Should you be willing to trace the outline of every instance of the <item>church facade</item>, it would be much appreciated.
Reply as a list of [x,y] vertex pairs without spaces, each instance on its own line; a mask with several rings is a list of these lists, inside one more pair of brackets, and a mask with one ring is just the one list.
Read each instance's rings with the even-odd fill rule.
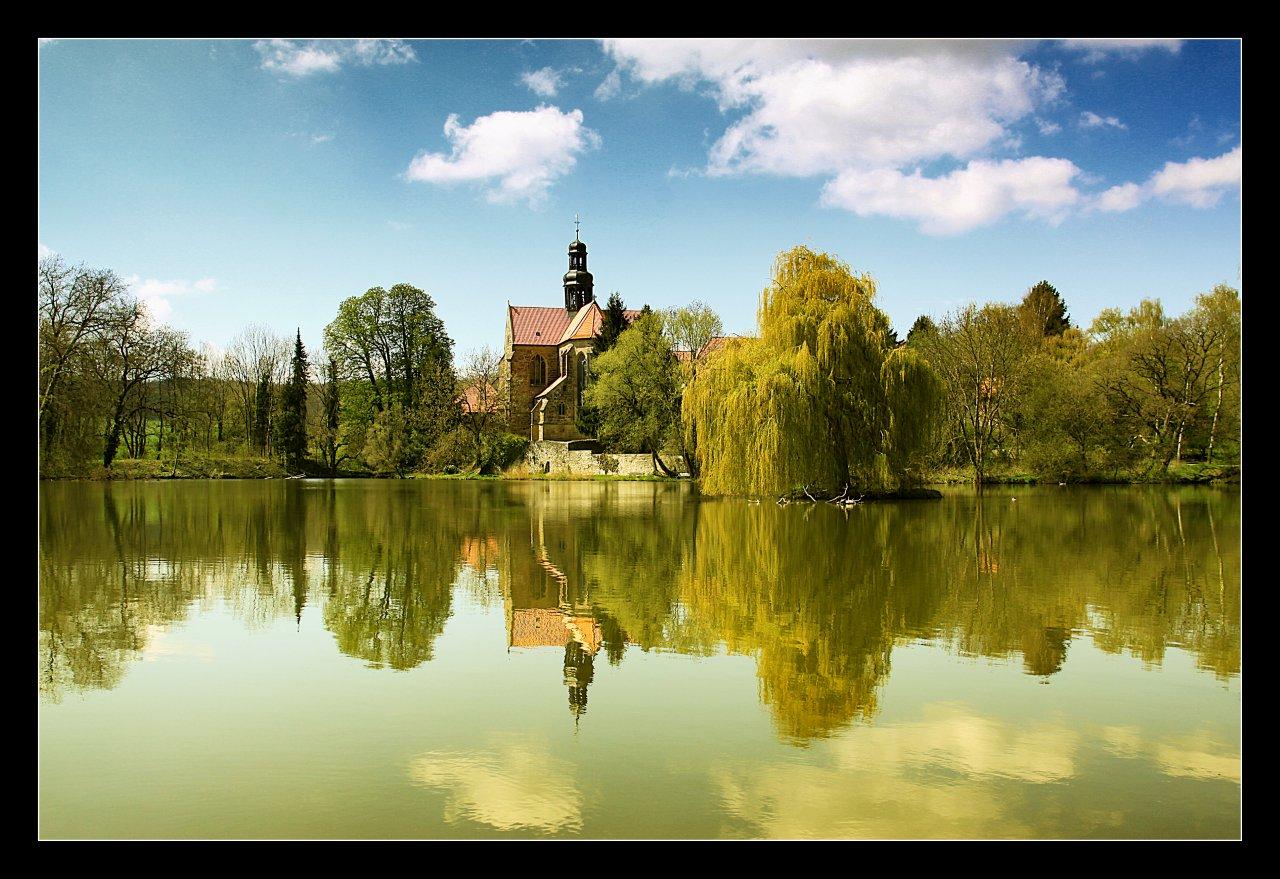
[[[537,440],[567,441],[589,439],[577,428],[576,419],[588,383],[595,338],[604,316],[595,300],[593,275],[587,270],[587,247],[576,234],[568,249],[569,267],[563,278],[564,306],[518,306],[508,304],[500,382],[511,433]],[[641,312],[628,309],[627,320],[634,320]]]

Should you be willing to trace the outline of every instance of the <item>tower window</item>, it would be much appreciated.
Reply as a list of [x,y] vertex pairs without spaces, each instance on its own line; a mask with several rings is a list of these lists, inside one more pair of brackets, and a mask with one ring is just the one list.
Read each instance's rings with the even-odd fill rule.
[[540,386],[546,384],[546,363],[542,356],[538,355],[531,360],[530,384],[534,386]]

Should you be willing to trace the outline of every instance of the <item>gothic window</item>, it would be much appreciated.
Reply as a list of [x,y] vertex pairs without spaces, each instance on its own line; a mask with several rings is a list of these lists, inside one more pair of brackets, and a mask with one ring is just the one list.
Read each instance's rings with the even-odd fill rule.
[[566,414],[565,404],[562,402],[560,402],[557,407],[557,414],[562,417]]
[[546,363],[542,356],[539,355],[534,357],[531,363],[530,384],[534,386],[540,386],[546,384]]
[[581,406],[584,392],[588,381],[587,356],[583,353],[579,355],[578,368],[578,387],[577,391],[578,405]]

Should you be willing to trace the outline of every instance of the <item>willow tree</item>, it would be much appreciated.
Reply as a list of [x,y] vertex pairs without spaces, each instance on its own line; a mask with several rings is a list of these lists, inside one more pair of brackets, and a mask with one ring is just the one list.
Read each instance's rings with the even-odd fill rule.
[[929,366],[913,355],[898,354],[885,372],[892,348],[889,320],[874,306],[875,284],[869,275],[858,275],[835,257],[798,247],[778,255],[771,285],[763,291],[758,314],[760,337],[733,343],[707,361],[687,387],[683,404],[684,428],[687,436],[697,435],[703,489],[714,494],[771,494],[802,486],[833,492],[848,489],[898,487],[908,480],[921,437],[929,435],[937,380]]

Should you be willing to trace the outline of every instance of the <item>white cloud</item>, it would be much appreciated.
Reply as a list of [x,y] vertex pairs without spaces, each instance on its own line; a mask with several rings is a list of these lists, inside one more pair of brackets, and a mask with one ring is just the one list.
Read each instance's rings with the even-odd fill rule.
[[1144,199],[1143,188],[1135,183],[1130,182],[1112,187],[1097,196],[1095,203],[1096,209],[1105,212],[1121,212],[1130,210],[1138,206]]
[[56,38],[38,38],[38,48],[43,48],[46,46],[52,45],[58,41]]
[[1129,39],[1070,39],[1059,41],[1064,48],[1082,53],[1082,60],[1088,63],[1097,63],[1110,57],[1118,57],[1132,61],[1150,50],[1162,50],[1175,54],[1179,52],[1184,41],[1179,39],[1168,39],[1133,38]]
[[319,133],[311,135],[311,144],[319,144],[331,141],[333,139],[334,135],[330,133]]
[[1209,159],[1194,158],[1182,163],[1169,162],[1159,171],[1153,175],[1149,183],[1152,192],[1155,196],[1185,203],[1197,207],[1210,207],[1217,203],[1226,191],[1240,187],[1242,178],[1242,147],[1238,146],[1221,156]]
[[619,94],[621,89],[621,76],[619,70],[615,67],[597,87],[594,92],[594,95],[597,100],[606,101],[611,99]]
[[794,176],[837,173],[848,168],[897,167],[946,157],[961,159],[972,157],[1007,139],[1006,125],[1031,113],[1038,104],[1057,98],[1064,85],[1058,76],[1014,57],[1014,43],[779,40],[610,40],[603,47],[629,76],[646,85],[670,80],[688,89],[707,82],[723,111],[742,109],[746,114],[730,125],[709,151],[710,174],[767,173]]
[[1147,200],[1158,199],[1199,208],[1207,208],[1216,205],[1227,192],[1238,189],[1242,181],[1242,146],[1237,146],[1230,151],[1215,158],[1194,158],[1182,163],[1168,162],[1142,185],[1127,183],[1110,188],[1096,198],[1093,207],[1098,211],[1111,212],[1131,210]]
[[580,152],[599,146],[600,136],[583,125],[583,113],[579,110],[564,112],[557,107],[544,105],[530,111],[500,111],[478,118],[469,126],[462,125],[456,114],[450,114],[444,126],[444,132],[452,147],[450,154],[421,152],[411,162],[405,174],[409,180],[441,184],[472,182],[487,184],[487,197],[491,202],[506,203],[524,200],[535,206],[544,198],[551,184],[572,169]]
[[1067,159],[1035,157],[1000,161],[974,160],[942,177],[925,177],[918,169],[909,175],[895,169],[847,170],[823,187],[822,204],[845,209],[861,216],[885,216],[916,221],[925,234],[952,235],[986,225],[1012,213],[1057,224],[1082,202],[1082,196],[1073,183],[1080,170]]
[[1128,127],[1115,116],[1107,116],[1105,117],[1091,111],[1085,111],[1080,114],[1078,124],[1083,128],[1089,128],[1112,127],[1123,130]]
[[215,292],[219,288],[215,278],[202,278],[193,283],[185,280],[161,280],[153,278],[144,279],[135,274],[124,279],[126,284],[147,310],[153,319],[159,322],[166,322],[173,312],[171,298],[197,293],[205,294]]
[[521,76],[521,81],[537,95],[541,97],[554,97],[559,89],[563,84],[563,76],[550,66],[533,71],[526,71]]
[[[643,86],[671,83],[685,90],[704,89],[728,118],[722,133],[711,135],[704,173],[711,177],[753,174],[826,178],[820,202],[864,216],[886,216],[914,221],[927,234],[957,234],[1014,216],[1050,223],[1093,210],[1124,211],[1152,196],[1201,206],[1216,201],[1228,185],[1216,181],[1215,167],[1169,166],[1145,184],[1123,184],[1099,194],[1090,194],[1100,181],[1067,159],[1042,156],[999,158],[1020,151],[1025,124],[1032,121],[1045,138],[1063,130],[1045,111],[1060,104],[1066,86],[1061,74],[1021,58],[1033,43],[1008,40],[969,41],[700,39],[680,40],[604,40],[603,48],[616,64],[617,81],[597,91],[614,94],[623,75]],[[1125,57],[1151,51],[1178,52],[1182,43],[1175,40],[1064,41],[1067,50]],[[1119,118],[1084,110],[1076,121],[1084,129],[1127,129]]]
[[409,63],[416,60],[416,54],[412,46],[401,40],[317,40],[303,41],[274,39],[257,41],[254,45],[260,56],[262,68],[295,77],[303,77],[320,72],[334,72],[349,63],[365,66]]
[[56,252],[42,243],[38,243],[38,259],[41,260],[56,255]]

